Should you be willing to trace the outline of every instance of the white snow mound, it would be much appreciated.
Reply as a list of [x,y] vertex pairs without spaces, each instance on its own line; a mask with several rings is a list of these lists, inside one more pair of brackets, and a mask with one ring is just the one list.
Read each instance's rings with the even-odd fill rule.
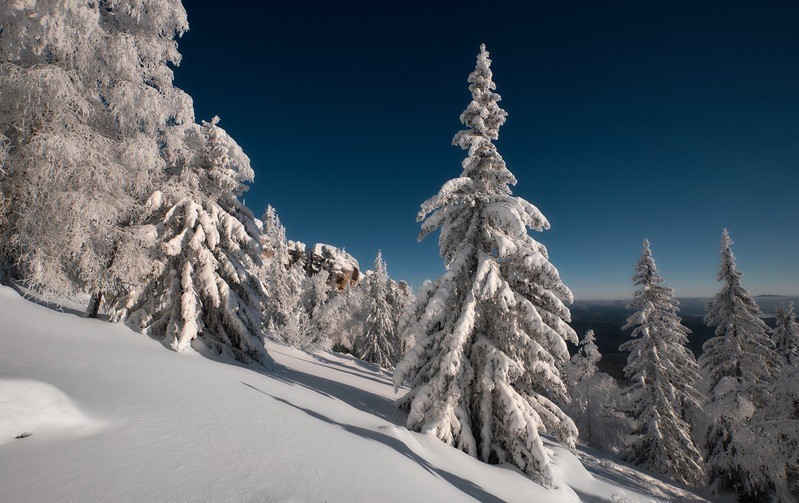
[[95,425],[75,406],[70,398],[59,389],[45,382],[26,379],[8,379],[0,378],[0,444],[12,441],[17,438],[25,438],[34,434],[73,433],[77,434],[84,433]]

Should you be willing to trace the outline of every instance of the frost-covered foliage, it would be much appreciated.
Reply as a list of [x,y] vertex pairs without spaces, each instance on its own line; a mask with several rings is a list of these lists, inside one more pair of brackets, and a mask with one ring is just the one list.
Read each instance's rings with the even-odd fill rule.
[[329,271],[323,269],[311,276],[305,278],[301,285],[300,302],[296,309],[304,312],[300,317],[307,319],[308,328],[304,332],[298,332],[296,346],[303,349],[320,349],[327,350],[332,346],[331,341],[324,330],[325,322],[324,316],[325,312],[324,308],[334,288],[331,284]]
[[721,242],[721,264],[717,279],[725,284],[721,290],[707,305],[706,324],[716,327],[715,336],[704,343],[699,363],[709,400],[705,410],[705,423],[702,428],[702,435],[712,485],[718,489],[725,488],[738,489],[744,485],[748,475],[738,469],[746,464],[741,463],[739,457],[748,455],[745,448],[738,444],[743,441],[737,434],[751,418],[757,408],[764,405],[766,389],[779,370],[781,362],[768,335],[769,330],[761,318],[762,312],[741,282],[742,273],[737,270],[730,237],[725,228]]
[[793,303],[790,303],[786,306],[779,306],[776,310],[776,325],[773,331],[773,338],[777,352],[788,365],[799,364],[799,324],[796,319]]
[[261,329],[261,300],[266,296],[257,274],[262,264],[258,227],[252,214],[238,199],[254,176],[248,159],[236,143],[217,125],[218,117],[192,131],[193,157],[187,158],[181,173],[173,178],[165,190],[154,193],[148,202],[152,217],[157,221],[157,237],[161,244],[156,263],[148,282],[141,288],[135,289],[118,308],[117,316],[128,318],[178,351],[188,348],[193,339],[201,335],[206,344],[218,351],[228,353],[242,361],[264,361],[266,356]]
[[397,353],[396,320],[394,310],[389,302],[389,280],[386,264],[379,251],[374,263],[374,268],[363,283],[366,293],[366,317],[364,323],[364,332],[356,343],[356,356],[366,361],[374,363],[385,369],[392,369],[396,363]]
[[355,352],[357,340],[365,333],[364,325],[366,317],[366,310],[368,303],[364,286],[367,281],[362,281],[356,285],[352,285],[340,290],[336,289],[329,293],[328,301],[320,307],[318,317],[322,339],[328,341],[334,351],[349,353]]
[[676,481],[692,484],[702,481],[704,473],[702,455],[692,439],[689,419],[702,405],[704,398],[695,387],[699,380],[698,365],[687,346],[689,330],[682,325],[673,289],[664,285],[651,252],[648,240],[644,240],[642,255],[636,266],[633,282],[638,287],[628,307],[637,311],[627,319],[624,329],[633,328],[630,340],[621,345],[620,350],[630,352],[624,371],[631,384],[624,392],[624,409],[631,417],[634,425],[632,439],[628,447],[627,459],[650,470],[667,475]]
[[310,323],[301,312],[301,301],[302,285],[305,275],[301,265],[291,263],[285,229],[280,220],[275,209],[270,204],[264,213],[261,240],[266,263],[262,277],[268,298],[264,312],[264,321],[269,337],[288,344],[294,344],[306,338]]
[[152,229],[141,225],[142,205],[155,188],[163,182],[166,168],[173,167],[183,144],[185,129],[195,122],[190,97],[172,85],[173,73],[169,65],[181,62],[175,39],[188,28],[186,14],[179,0],[148,0],[87,2],[75,0],[11,0],[0,3],[0,141],[7,155],[0,173],[0,188],[3,214],[0,218],[0,252],[4,261],[16,263],[16,274],[43,293],[70,297],[86,291],[115,297],[138,283],[148,271],[154,243]]
[[794,502],[799,500],[799,364],[795,363],[781,370],[773,385],[768,386],[764,393],[765,399],[761,406],[756,407],[748,421],[734,433],[734,446],[740,454],[733,457],[734,467],[737,473],[746,475],[740,479],[741,486],[737,489],[755,501]]
[[311,268],[302,260],[293,260],[290,251],[291,246],[286,237],[286,231],[273,207],[268,206],[263,216],[263,226],[261,242],[264,252],[264,266],[262,276],[267,294],[266,308],[263,314],[266,331],[268,337],[301,349],[329,349],[332,344],[326,328],[328,324],[327,316],[335,314],[324,309],[335,287],[330,272],[323,268]]
[[563,370],[572,401],[564,405],[564,411],[574,420],[579,431],[579,441],[583,444],[607,453],[618,454],[624,445],[624,440],[629,429],[629,423],[624,415],[619,411],[618,398],[620,393],[618,383],[609,375],[598,371],[597,365],[602,356],[595,343],[594,330],[589,330],[581,341],[577,352]]
[[549,223],[537,208],[522,198],[513,197],[509,186],[517,183],[493,143],[507,115],[499,106],[487,51],[482,45],[474,72],[468,78],[473,99],[461,116],[461,122],[468,128],[455,134],[453,143],[468,151],[461,176],[445,183],[437,195],[422,204],[417,220],[423,221],[420,239],[440,228],[440,252],[448,271],[422,290],[409,312],[416,316],[403,324],[406,338],[417,341],[398,364],[394,376],[395,390],[407,380],[412,390],[398,402],[409,411],[407,428],[432,434],[437,438],[487,462],[509,462],[548,487],[555,483],[550,454],[541,442],[540,431],[550,432],[571,449],[578,435],[574,424],[552,400],[565,398],[566,390],[558,368],[568,360],[567,341],[577,342],[575,333],[567,324],[571,314],[562,301],[572,302],[572,295],[548,259],[546,248],[527,234],[528,227],[538,231],[549,229]]
[[601,360],[602,356],[595,342],[595,334],[593,330],[588,330],[583,338],[580,342],[578,351],[571,359],[570,363],[566,368],[565,374],[569,383],[574,383],[591,377],[598,372],[597,364]]
[[397,338],[397,359],[415,345],[415,341],[405,338],[400,340],[400,327],[410,306],[414,304],[415,298],[411,287],[406,281],[400,280],[399,282],[389,279],[389,291],[388,300],[392,308],[395,329],[395,333]]

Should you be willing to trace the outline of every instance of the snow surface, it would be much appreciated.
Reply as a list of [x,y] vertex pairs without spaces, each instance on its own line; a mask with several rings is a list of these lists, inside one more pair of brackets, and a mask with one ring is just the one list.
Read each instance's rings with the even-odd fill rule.
[[390,374],[346,355],[304,352],[273,343],[266,345],[275,362],[272,369],[213,360],[197,352],[177,353],[123,325],[85,319],[28,302],[11,289],[0,286],[0,492],[4,501],[460,501],[615,502],[706,501],[685,488],[677,487],[589,449],[581,449],[578,458],[547,440],[561,482],[556,490],[543,489],[511,466],[489,466],[427,435],[409,432],[404,426],[407,416],[395,407]]

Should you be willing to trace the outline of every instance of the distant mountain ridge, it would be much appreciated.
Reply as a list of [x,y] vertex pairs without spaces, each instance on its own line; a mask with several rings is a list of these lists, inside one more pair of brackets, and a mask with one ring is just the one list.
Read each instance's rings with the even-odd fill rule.
[[[618,347],[629,339],[631,330],[624,331],[620,328],[625,324],[627,319],[633,312],[626,307],[630,300],[577,300],[570,307],[572,315],[571,325],[581,338],[588,329],[594,329],[596,336],[596,342],[603,357],[599,365],[601,370],[623,381],[622,369],[626,363],[627,353],[619,351]],[[689,337],[689,348],[698,356],[705,341],[714,335],[715,327],[708,327],[704,322],[705,304],[711,297],[683,297],[678,299],[680,303],[680,315],[683,320],[683,324],[691,330]],[[799,296],[787,296],[766,294],[754,297],[759,306],[765,315],[764,319],[770,327],[774,327],[774,310],[780,305],[792,302],[799,307]]]
[[[602,312],[608,313],[613,312],[627,311],[626,307],[630,299],[605,300],[600,299],[598,300],[576,300],[570,307],[572,312],[579,311]],[[762,294],[754,297],[761,309],[767,317],[772,317],[776,308],[782,304],[793,302],[799,307],[799,296],[792,296],[768,294]],[[682,315],[704,316],[705,312],[705,303],[711,299],[711,297],[678,297],[677,299],[680,303],[680,311]]]

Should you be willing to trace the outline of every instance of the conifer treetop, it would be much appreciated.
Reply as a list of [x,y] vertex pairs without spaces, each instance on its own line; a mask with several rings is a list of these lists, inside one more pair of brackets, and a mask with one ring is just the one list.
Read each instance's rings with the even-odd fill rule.
[[775,368],[779,367],[779,360],[773,348],[773,341],[766,335],[771,331],[762,319],[763,314],[756,302],[741,282],[742,274],[737,268],[732,248],[733,243],[726,228],[722,232],[721,247],[721,263],[717,279],[725,284],[721,290],[707,305],[707,313],[704,320],[709,326],[716,326],[715,336],[704,343],[699,361],[707,378],[710,389],[714,388],[723,377],[733,377],[747,382],[764,381],[771,382]]
[[776,319],[776,324],[773,335],[775,344],[779,353],[788,365],[799,363],[799,324],[797,321],[793,301],[784,306],[778,306],[775,313]]

